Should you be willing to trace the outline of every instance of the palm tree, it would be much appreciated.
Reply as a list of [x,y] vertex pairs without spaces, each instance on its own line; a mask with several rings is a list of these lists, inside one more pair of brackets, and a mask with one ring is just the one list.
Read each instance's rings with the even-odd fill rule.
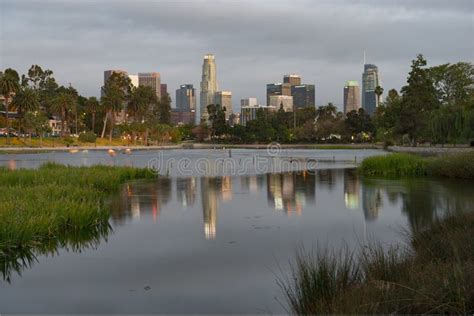
[[7,144],[10,144],[10,133],[9,110],[9,101],[13,94],[14,94],[20,89],[19,78],[18,73],[13,69],[7,68],[4,73],[0,75],[0,94],[4,97],[4,102],[5,114],[7,126]]
[[96,97],[89,97],[86,102],[86,107],[87,107],[86,111],[90,113],[92,116],[92,127],[91,125],[92,132],[96,133],[95,132],[95,120],[97,111],[99,110],[100,104]]
[[29,87],[23,87],[13,98],[11,104],[16,110],[20,116],[20,131],[22,128],[23,119],[26,113],[36,111],[40,106],[39,97],[35,90]]
[[384,90],[381,86],[377,86],[374,91],[377,96],[377,107],[381,102],[381,95],[382,95]]
[[101,99],[101,103],[106,111],[106,117],[105,115],[104,125],[101,137],[104,138],[106,126],[107,119],[109,119],[111,123],[109,134],[109,140],[111,143],[115,121],[115,115],[123,109],[124,103],[128,98],[131,92],[131,82],[129,78],[125,76],[121,73],[113,73],[109,78],[105,84],[104,89],[104,94]]
[[52,111],[59,114],[61,118],[61,136],[65,136],[64,135],[65,130],[67,130],[67,123],[68,113],[74,106],[75,101],[73,96],[67,92],[63,91],[58,93],[58,94],[53,100],[51,106]]

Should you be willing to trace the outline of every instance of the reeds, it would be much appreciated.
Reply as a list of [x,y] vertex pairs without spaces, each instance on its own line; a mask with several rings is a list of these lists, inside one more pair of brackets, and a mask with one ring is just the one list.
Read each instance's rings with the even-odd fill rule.
[[[22,253],[31,253],[31,248],[40,252],[49,248],[53,249],[55,245],[73,247],[86,244],[98,238],[102,238],[109,228],[108,220],[110,211],[104,201],[104,197],[117,190],[122,183],[135,179],[156,177],[146,169],[123,167],[96,166],[92,167],[72,167],[49,163],[36,170],[23,169],[12,171],[5,169],[0,169],[0,263],[5,266],[9,264],[15,266],[12,260]],[[26,258],[35,258],[29,254]]]
[[373,244],[362,248],[355,257],[353,252],[344,251],[342,256],[335,256],[334,253],[326,250],[315,255],[302,253],[298,254],[291,279],[282,285],[292,312],[298,314],[359,313],[363,314],[372,313],[381,314],[404,313],[419,314],[423,313],[464,314],[472,314],[474,310],[474,240],[472,236],[474,232],[474,213],[466,213],[454,215],[435,223],[427,230],[415,233],[410,237],[411,249],[393,248],[385,250],[380,246]]
[[474,151],[471,152],[461,153],[429,158],[424,158],[415,155],[396,153],[383,156],[370,157],[363,160],[359,169],[361,173],[367,176],[398,177],[427,176],[435,176],[455,178],[466,179],[474,179]]

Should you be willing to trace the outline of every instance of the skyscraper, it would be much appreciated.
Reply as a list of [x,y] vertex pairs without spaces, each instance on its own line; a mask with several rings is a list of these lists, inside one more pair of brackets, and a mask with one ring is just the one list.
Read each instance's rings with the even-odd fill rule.
[[293,100],[294,108],[297,109],[309,107],[315,107],[315,85],[311,84],[303,84],[299,85],[296,85],[291,87],[291,95],[293,96]]
[[212,54],[205,54],[204,58],[202,70],[202,80],[200,84],[201,91],[200,94],[200,112],[201,120],[207,121],[208,117],[207,106],[215,102],[215,95],[218,89],[218,85],[216,75],[216,71],[215,56]]
[[184,84],[180,86],[180,88],[176,90],[176,107],[179,111],[184,112],[194,110],[196,109],[196,102],[195,89],[192,84]]
[[375,93],[375,89],[377,86],[381,86],[381,82],[377,66],[372,64],[364,64],[364,72],[362,76],[362,106],[366,113],[370,115],[374,114],[375,110],[378,105],[378,98]]
[[315,107],[315,86],[311,84],[301,84],[301,76],[294,74],[289,75],[284,75],[283,83],[275,83],[267,84],[267,105],[270,105],[270,96],[293,96],[293,103],[295,108]]
[[146,86],[151,87],[156,94],[159,99],[161,96],[161,82],[160,73],[156,72],[152,72],[150,73],[138,73],[139,85],[140,86]]
[[288,83],[292,85],[301,85],[301,77],[299,75],[295,74],[290,74],[288,75],[284,75],[284,83]]
[[232,103],[232,92],[230,91],[217,91],[215,95],[215,100],[214,104],[219,104],[222,108],[223,110],[225,107],[225,117],[227,121],[229,119],[229,115],[233,112]]
[[360,94],[359,85],[357,81],[347,81],[344,87],[344,113],[346,114],[354,110],[358,111],[360,107]]
[[167,84],[161,83],[160,87],[161,95],[162,96],[164,96],[168,94],[167,88]]

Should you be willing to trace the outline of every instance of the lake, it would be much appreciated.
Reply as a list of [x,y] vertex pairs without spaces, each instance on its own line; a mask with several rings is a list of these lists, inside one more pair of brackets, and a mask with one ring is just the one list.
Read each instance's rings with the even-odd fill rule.
[[[367,242],[376,241],[386,246],[404,241],[404,232],[422,229],[448,212],[465,210],[474,205],[474,187],[473,182],[430,179],[391,180],[383,179],[366,179],[358,175],[354,168],[364,157],[386,153],[375,150],[293,150],[270,153],[265,150],[224,150],[190,150],[150,151],[110,154],[106,152],[29,154],[0,156],[0,164],[12,168],[35,168],[47,161],[76,165],[106,164],[156,167],[161,176],[152,181],[136,181],[124,185],[119,193],[110,198],[111,213],[110,222],[112,230],[103,235],[81,243],[74,247],[61,247],[39,255],[28,264],[11,272],[11,281],[0,280],[0,312],[47,313],[283,313],[287,307],[277,280],[288,276],[290,266],[298,249],[310,250],[319,247],[357,247]],[[208,174],[202,174],[196,162],[200,159],[210,161],[211,169],[203,168]],[[215,167],[224,158],[231,162],[228,169]],[[257,167],[259,157],[267,160],[268,169]],[[191,159],[186,168],[178,167],[182,158]],[[280,165],[291,160],[303,165]],[[163,164],[173,159],[173,163],[164,169]],[[310,161],[313,170],[305,170]]]

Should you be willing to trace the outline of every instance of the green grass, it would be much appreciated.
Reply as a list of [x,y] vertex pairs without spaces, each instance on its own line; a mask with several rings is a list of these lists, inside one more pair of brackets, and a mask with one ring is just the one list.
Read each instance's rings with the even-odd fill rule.
[[415,233],[410,236],[411,250],[392,248],[387,251],[376,245],[370,245],[361,249],[356,255],[346,250],[336,255],[329,251],[319,252],[317,255],[299,252],[291,277],[281,284],[292,312],[298,314],[327,314],[331,313],[386,314],[398,313],[421,314],[472,314],[474,310],[474,241],[474,212],[454,215],[435,223],[427,230]]
[[60,246],[79,247],[104,236],[109,228],[108,220],[109,216],[109,210],[103,198],[118,190],[121,184],[134,179],[149,178],[156,176],[146,169],[141,169],[126,167],[109,167],[105,166],[83,167],[71,167],[48,163],[37,170],[26,169],[11,171],[0,167],[0,262],[5,270],[5,266],[10,265],[14,267],[17,263],[15,258],[20,258],[25,254],[45,251]]
[[435,176],[466,179],[474,179],[474,150],[472,152],[453,154],[429,158],[423,158],[419,156],[408,154],[396,153],[383,156],[370,157],[363,160],[359,169],[362,174],[368,176],[397,177],[426,176]]

